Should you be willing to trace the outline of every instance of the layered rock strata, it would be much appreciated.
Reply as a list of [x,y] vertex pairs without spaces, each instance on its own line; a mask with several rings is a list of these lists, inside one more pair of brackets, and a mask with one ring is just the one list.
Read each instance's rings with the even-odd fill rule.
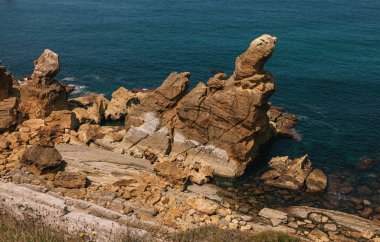
[[127,133],[122,142],[122,151],[129,153],[144,152],[148,151],[159,157],[168,156],[168,162],[180,162],[191,168],[197,163],[214,170],[215,175],[232,178],[243,174],[247,165],[258,155],[259,147],[270,139],[274,133],[267,114],[269,97],[275,92],[275,84],[273,75],[269,72],[264,70],[264,64],[274,51],[277,38],[267,35],[263,35],[252,42],[246,52],[239,56],[236,61],[234,74],[229,78],[224,74],[217,74],[206,83],[199,83],[192,91],[188,90],[190,73],[173,73],[133,111],[126,116],[126,125]]

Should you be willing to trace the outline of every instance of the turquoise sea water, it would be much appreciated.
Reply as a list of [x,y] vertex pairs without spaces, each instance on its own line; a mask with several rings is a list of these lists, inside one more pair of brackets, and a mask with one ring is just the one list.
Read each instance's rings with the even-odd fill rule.
[[304,138],[300,143],[288,140],[276,141],[270,155],[288,155],[292,157],[308,153],[316,166],[327,167],[331,170],[349,169],[362,156],[371,156],[380,159],[380,0],[305,0],[301,1],[285,0],[233,0],[185,0],[181,1],[167,0],[64,0],[0,0],[0,58],[9,70],[18,77],[32,73],[33,62],[46,47],[60,54],[62,67],[58,78],[79,87],[81,92],[99,92],[109,95],[120,86],[130,88],[152,88],[158,86],[171,71],[192,71],[192,86],[211,77],[211,69],[232,73],[236,56],[243,52],[254,38],[267,32],[279,38],[276,51],[266,67],[276,76],[279,91],[271,98],[274,104],[286,107],[289,112],[300,115],[301,119],[297,128]]

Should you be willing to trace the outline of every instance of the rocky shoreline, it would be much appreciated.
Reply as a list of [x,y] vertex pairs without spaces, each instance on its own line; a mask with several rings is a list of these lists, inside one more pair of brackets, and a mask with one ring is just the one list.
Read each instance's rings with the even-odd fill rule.
[[[60,70],[59,55],[47,49],[34,63],[35,68],[31,77],[21,84],[4,67],[0,67],[0,183],[1,211],[17,218],[32,217],[52,226],[74,233],[85,233],[98,232],[100,241],[112,240],[111,231],[118,235],[129,229],[138,234],[164,233],[210,225],[215,225],[225,229],[238,229],[251,232],[267,230],[283,231],[294,234],[305,240],[320,241],[380,240],[380,222],[374,218],[370,220],[339,212],[309,207],[286,207],[275,209],[265,207],[253,214],[219,194],[224,190],[208,183],[215,177],[234,179],[244,174],[249,166],[257,162],[263,146],[277,137],[301,139],[295,130],[296,116],[285,113],[283,109],[270,104],[269,99],[275,91],[274,75],[264,69],[264,64],[272,56],[277,38],[268,35],[264,35],[252,41],[248,49],[236,59],[235,70],[231,77],[221,73],[189,90],[190,73],[172,73],[156,90],[144,91],[129,91],[123,87],[114,92],[110,101],[102,94],[90,94],[76,98],[69,98],[70,89],[54,79]],[[301,158],[275,157],[269,162],[269,169],[259,178],[265,189],[279,190],[304,194],[323,194],[328,186],[328,178],[321,169],[315,168],[306,154]],[[104,126],[105,122],[119,122],[124,119],[125,126]],[[254,196],[263,195],[256,189]]]

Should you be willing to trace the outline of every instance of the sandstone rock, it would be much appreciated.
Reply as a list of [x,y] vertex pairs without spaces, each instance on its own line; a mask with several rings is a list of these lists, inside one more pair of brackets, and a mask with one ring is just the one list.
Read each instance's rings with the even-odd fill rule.
[[55,148],[45,147],[41,145],[36,145],[29,147],[25,152],[22,158],[22,161],[24,164],[31,165],[37,168],[41,174],[43,174],[56,171],[61,168],[62,162],[62,158],[60,154]]
[[63,111],[53,111],[44,121],[47,127],[48,126],[59,126],[65,129],[70,129],[72,130],[76,128],[77,127],[77,123],[75,114],[71,111],[65,110],[61,110]]
[[31,132],[35,132],[39,130],[41,126],[42,127],[47,126],[45,125],[45,121],[42,119],[29,119],[25,121],[22,124],[23,127],[29,128]]
[[35,68],[32,76],[32,80],[27,80],[24,84],[20,86],[20,108],[21,112],[31,118],[45,118],[53,111],[63,110],[67,108],[67,93],[65,87],[60,83],[54,79],[55,75],[59,73],[59,59],[57,54],[49,50],[45,50],[43,54],[34,62]]
[[312,241],[329,242],[330,240],[327,234],[321,231],[322,230],[314,229],[313,232],[312,230],[308,236],[308,238],[312,240]]
[[292,190],[298,190],[302,188],[307,177],[312,170],[312,164],[310,160],[306,154],[305,156],[292,160],[287,157],[278,157],[272,158],[269,164],[270,170],[261,175],[261,180],[267,185],[275,187],[284,188]]
[[20,117],[18,111],[18,103],[16,97],[11,97],[0,101],[0,132],[7,130],[12,127],[18,124],[20,120]]
[[55,53],[48,49],[46,49],[41,55],[34,63],[35,67],[34,71],[32,75],[32,78],[36,83],[44,85],[50,85],[53,78],[59,73],[60,69],[59,56]]
[[112,98],[106,110],[105,111],[105,118],[108,120],[120,120],[120,119],[125,117],[132,105],[136,105],[140,103],[140,99],[139,96],[123,87],[121,87],[112,94]]
[[67,172],[63,172],[59,171],[56,175],[53,182],[54,186],[59,187],[61,187],[71,189],[77,189],[84,188],[86,187],[87,179],[85,175],[80,173]]
[[318,169],[314,169],[308,176],[306,179],[307,192],[322,192],[326,189],[327,185],[327,177],[322,170]]
[[216,213],[216,212],[219,207],[218,205],[201,197],[189,197],[187,200],[187,204],[194,209],[199,212],[202,213],[209,215]]
[[0,101],[2,101],[10,96],[10,92],[13,82],[13,78],[9,72],[2,66],[0,66]]
[[[234,75],[229,78],[224,74],[218,74],[209,80],[207,85],[200,83],[192,90],[188,90],[190,73],[173,73],[153,92],[149,93],[141,105],[129,111],[126,117],[126,126],[127,134],[133,132],[135,137],[140,137],[132,142],[128,142],[124,149],[128,149],[164,128],[168,129],[169,149],[165,149],[166,155],[174,158],[185,165],[190,167],[196,162],[213,169],[215,175],[232,178],[243,174],[246,167],[258,153],[259,147],[270,139],[274,133],[267,114],[269,97],[274,93],[275,89],[274,77],[268,72],[263,69],[263,65],[273,52],[275,46],[276,38],[268,35],[263,35],[252,42],[247,51],[237,58]],[[146,124],[146,114],[154,115],[158,120],[157,125],[149,132],[140,132]],[[162,149],[155,149],[151,146],[148,148],[156,152],[156,157],[163,156]],[[137,146],[132,149],[140,149],[140,153],[144,153],[147,146],[139,147]],[[158,145],[152,142],[153,146]]]
[[301,136],[299,135],[295,129],[296,124],[297,120],[298,119],[296,115],[289,114],[284,112],[283,108],[275,106],[271,106],[267,113],[269,118],[270,122],[275,129],[278,136],[292,138],[296,140],[301,140]]
[[260,216],[274,221],[277,220],[281,222],[279,223],[287,221],[288,215],[285,213],[281,211],[273,209],[268,208],[264,208],[257,214]]
[[99,124],[105,120],[105,112],[108,106],[109,102],[102,94],[88,94],[84,96],[70,100],[70,106],[75,114],[80,124],[86,123]]

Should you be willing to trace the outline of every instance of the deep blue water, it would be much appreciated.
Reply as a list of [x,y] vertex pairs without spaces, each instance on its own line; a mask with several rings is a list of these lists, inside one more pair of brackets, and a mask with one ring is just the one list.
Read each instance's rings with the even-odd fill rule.
[[232,73],[236,56],[245,50],[252,39],[264,33],[269,33],[279,38],[276,51],[266,67],[276,76],[279,91],[271,98],[274,104],[286,107],[288,111],[302,116],[298,128],[304,139],[299,143],[287,140],[277,141],[270,154],[295,156],[308,153],[316,165],[333,169],[347,169],[362,156],[380,157],[380,0],[306,0],[302,1],[286,0],[221,0],[217,1],[207,0],[90,0],[0,0],[0,59],[15,76],[30,74],[33,69],[33,62],[46,47],[60,54],[62,67],[58,78],[83,88],[82,92],[99,92],[109,95],[121,85],[130,88],[150,88],[158,86],[171,71],[191,71],[193,85],[200,81],[207,81],[213,69]]

